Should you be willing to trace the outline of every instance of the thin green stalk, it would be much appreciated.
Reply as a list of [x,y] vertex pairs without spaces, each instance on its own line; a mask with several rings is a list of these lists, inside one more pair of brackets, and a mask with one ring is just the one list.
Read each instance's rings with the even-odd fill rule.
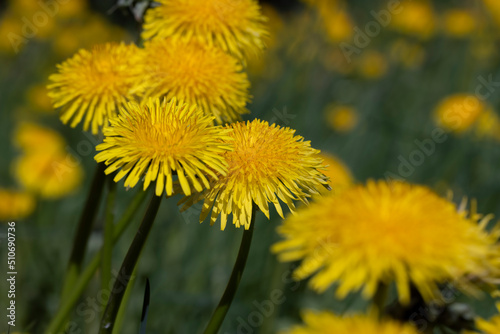
[[72,291],[81,271],[88,240],[92,230],[99,206],[100,198],[101,198],[105,179],[104,171],[106,167],[104,163],[99,163],[94,174],[92,182],[84,208],[81,215],[73,242],[73,246],[69,260],[62,291],[62,300],[66,299]]
[[117,314],[119,309],[128,284],[146,241],[153,224],[161,202],[162,196],[153,195],[148,208],[139,228],[126,255],[112,289],[101,323],[99,334],[112,334]]
[[106,205],[106,211],[104,231],[104,238],[102,250],[101,265],[101,289],[107,289],[110,283],[112,278],[111,274],[112,264],[113,237],[114,223],[114,214],[113,212],[115,203],[116,193],[116,184],[111,177],[108,177],[108,195]]
[[388,295],[389,285],[385,283],[380,282],[378,285],[377,289],[373,298],[373,306],[375,307],[379,317],[382,317],[384,314],[386,300]]
[[[61,305],[45,332],[47,334],[52,334],[61,332],[65,321],[75,306],[100,264],[102,252],[98,251],[94,256],[81,275],[68,296],[68,298],[62,301]],[[141,189],[137,193],[121,218],[115,226],[113,236],[113,244],[115,244],[119,239],[131,222],[135,214],[146,197],[147,193]]]
[[137,267],[136,265],[133,272],[128,285],[125,291],[125,292],[121,305],[117,314],[113,330],[113,334],[120,334],[122,329],[125,317],[128,302],[130,298],[134,285],[136,278]]
[[255,223],[256,207],[254,204],[253,208],[250,226],[248,230],[244,230],[237,258],[227,285],[223,295],[210,320],[204,332],[206,334],[217,334],[230,307],[235,295],[243,274],[251,245],[252,237]]

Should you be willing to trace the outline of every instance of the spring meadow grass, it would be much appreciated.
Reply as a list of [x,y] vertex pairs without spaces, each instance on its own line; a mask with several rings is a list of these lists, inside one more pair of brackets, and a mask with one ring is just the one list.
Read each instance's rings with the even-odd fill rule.
[[[112,1],[10,1],[0,4],[0,211],[1,296],[0,333],[7,333],[8,273],[7,222],[16,221],[16,324],[9,333],[112,333],[103,324],[112,323],[113,333],[500,333],[497,303],[500,266],[497,220],[500,214],[500,5],[494,0],[471,1],[380,0],[374,1],[308,0],[291,2],[163,0],[153,7],[147,0],[129,5]],[[117,299],[109,300],[111,290],[129,280],[129,288]],[[141,317],[147,280],[149,285],[149,303],[146,321]],[[60,312],[73,299],[65,314]]]

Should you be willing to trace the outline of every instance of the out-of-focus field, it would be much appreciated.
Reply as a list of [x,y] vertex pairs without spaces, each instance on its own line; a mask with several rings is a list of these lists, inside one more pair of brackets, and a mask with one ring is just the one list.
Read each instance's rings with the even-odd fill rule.
[[[397,14],[390,12],[387,1],[360,1],[332,4],[329,10],[301,3],[276,7],[264,3],[264,14],[268,16],[271,35],[264,56],[247,62],[253,98],[247,119],[259,118],[295,129],[315,147],[342,160],[358,183],[373,179],[397,178],[429,186],[443,196],[452,195],[457,203],[464,197],[477,200],[478,212],[500,217],[500,6],[491,1],[400,1]],[[17,222],[17,315],[20,330],[31,333],[40,333],[56,311],[62,282],[76,226],[95,168],[95,146],[100,139],[62,124],[46,93],[47,77],[56,70],[55,66],[81,48],[109,41],[137,41],[140,27],[129,11],[120,9],[110,15],[106,14],[113,5],[112,0],[91,4],[81,0],[70,0],[60,5],[59,11],[43,25],[34,23],[33,18],[43,10],[36,1],[11,1],[0,4],[0,188],[25,191],[27,183],[45,180],[42,162],[35,159],[30,169],[19,172],[19,161],[27,154],[14,140],[22,124],[28,122],[52,129],[64,138],[64,153],[58,181],[69,190],[53,195],[33,194],[34,210]],[[152,233],[139,263],[137,280],[129,304],[123,333],[137,333],[146,277],[151,283],[151,300],[147,333],[197,333],[203,329],[227,283],[243,232],[229,225],[223,233],[218,225],[198,224],[199,205],[181,214],[173,199],[163,202]],[[327,307],[339,311],[366,307],[361,297],[354,295],[343,301],[336,300],[331,290],[319,296],[306,288],[306,282],[291,282],[290,264],[280,264],[269,250],[271,244],[279,240],[275,230],[280,223],[278,214],[272,210],[270,222],[258,215],[249,260],[237,295],[220,333],[233,333],[244,327],[242,333],[273,333],[289,324],[300,322],[300,309]],[[72,317],[88,333],[95,333],[100,315],[95,309],[106,302],[100,302],[99,279],[95,276]],[[113,267],[118,268],[131,241],[145,206],[131,228],[127,231],[115,249]],[[495,307],[490,296],[476,302],[459,295],[457,301],[470,302],[474,311],[485,318],[494,313]],[[122,181],[118,186],[117,215],[124,211],[129,200],[138,189],[124,190]],[[98,250],[102,242],[102,207],[88,250],[90,254]],[[284,303],[273,304],[273,312],[263,312],[259,305],[269,299],[275,289],[283,292]],[[36,31],[31,38],[23,31],[26,20],[33,23]],[[6,249],[2,246],[0,271],[5,272]],[[7,38],[12,31],[23,39],[18,45]],[[7,284],[1,279],[2,307]],[[455,96],[451,104],[443,107],[442,100]],[[35,180],[26,181],[26,174],[36,175]],[[386,11],[390,16],[381,18],[381,11]],[[0,232],[7,230],[2,220]],[[435,110],[441,105],[441,115]]]

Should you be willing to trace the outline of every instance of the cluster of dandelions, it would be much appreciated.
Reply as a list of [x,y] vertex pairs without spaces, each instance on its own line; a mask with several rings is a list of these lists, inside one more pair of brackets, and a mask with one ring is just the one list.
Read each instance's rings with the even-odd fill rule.
[[[282,261],[303,260],[295,273],[296,280],[309,277],[312,288],[322,293],[334,284],[338,298],[360,290],[365,298],[374,300],[375,312],[346,318],[326,311],[318,314],[307,311],[304,316],[305,326],[290,328],[291,333],[351,332],[374,333],[416,333],[417,328],[390,319],[384,311],[384,292],[394,283],[400,305],[409,304],[414,289],[426,302],[438,297],[440,284],[454,280],[464,292],[478,292],[477,281],[489,285],[498,274],[498,232],[487,232],[485,227],[489,217],[481,219],[476,213],[468,214],[426,188],[402,183],[370,182],[365,186],[349,186],[296,211],[294,200],[309,204],[311,198],[329,185],[324,164],[317,151],[293,130],[258,120],[239,122],[250,100],[245,58],[263,48],[262,38],[266,36],[265,21],[255,0],[159,0],[157,6],[146,11],[143,34],[144,45],[108,44],[81,51],[58,66],[58,73],[52,75],[49,88],[54,107],[61,109],[61,120],[73,127],[83,123],[83,129],[105,136],[95,158],[116,183],[123,179],[126,187],[132,188],[142,182],[144,192],[154,183],[155,193],[141,226],[122,264],[121,275],[131,275],[148,235],[162,196],[183,193],[183,209],[198,201],[204,202],[200,222],[209,216],[212,225],[220,218],[222,231],[231,217],[235,227],[244,226],[243,240],[228,288],[207,327],[206,333],[217,333],[227,311],[227,300],[231,301],[242,273],[250,245],[255,215],[259,209],[270,219],[269,203],[284,218],[281,201],[292,213],[277,230],[286,239],[272,247]],[[101,334],[113,330],[123,294],[111,294],[101,322]],[[113,238],[104,237],[104,247],[113,247]],[[69,274],[64,285],[71,286],[72,278]],[[49,328],[57,332],[59,324],[55,323]],[[103,276],[111,268],[102,267]]]
[[[324,167],[316,149],[291,129],[279,127],[260,120],[238,122],[247,111],[249,82],[245,71],[246,57],[261,52],[266,34],[265,21],[255,0],[189,0],[162,1],[146,12],[143,34],[144,47],[124,43],[99,45],[90,50],[81,50],[58,66],[58,72],[50,76],[49,94],[55,108],[60,108],[60,121],[73,127],[82,124],[84,129],[104,136],[103,142],[95,148],[100,152],[94,157],[103,169],[97,171],[89,198],[99,198],[103,186],[102,171],[116,182],[124,179],[125,187],[132,188],[142,182],[144,192],[154,183],[155,192],[144,218],[122,264],[120,275],[131,275],[151,228],[162,197],[182,193],[186,196],[183,202],[185,207],[197,201],[204,201],[200,222],[210,213],[212,225],[221,216],[221,230],[225,229],[230,214],[235,227],[244,226],[245,231],[235,271],[243,271],[238,265],[247,257],[253,228],[256,211],[260,210],[269,218],[269,202],[283,218],[282,201],[294,212],[294,201],[299,200],[307,204],[312,195],[319,194],[318,188],[327,186],[327,178],[321,171]],[[120,305],[124,296],[123,292],[111,294],[101,321],[101,334],[113,330]],[[78,280],[76,276],[82,265],[72,255],[63,290],[63,297]],[[88,232],[92,223],[81,218],[74,245],[87,244]],[[224,317],[213,316],[207,327],[207,333],[217,332]],[[94,219],[97,211],[95,203],[82,216]],[[104,234],[104,248],[113,248],[113,239]],[[239,282],[240,275],[231,275],[229,286]],[[107,203],[113,203],[114,187],[110,187]],[[60,324],[55,321],[48,330],[57,331]],[[102,275],[108,275],[109,266],[102,268]],[[81,254],[82,250],[74,250],[72,254]],[[61,312],[66,311],[69,305],[64,305]]]

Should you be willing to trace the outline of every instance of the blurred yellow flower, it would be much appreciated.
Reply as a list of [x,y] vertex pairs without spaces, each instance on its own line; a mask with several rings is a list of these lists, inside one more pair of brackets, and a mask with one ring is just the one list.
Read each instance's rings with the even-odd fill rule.
[[307,1],[318,10],[323,25],[328,36],[332,42],[339,43],[351,39],[353,33],[354,25],[351,17],[345,8],[346,4],[342,1],[329,1]]
[[474,214],[472,219],[468,218],[465,212],[459,212],[454,204],[438,196],[427,187],[399,182],[369,181],[366,186],[354,186],[335,196],[327,196],[285,220],[278,230],[286,240],[275,244],[272,248],[282,261],[302,260],[302,265],[293,273],[298,280],[311,276],[310,284],[315,290],[322,292],[335,283],[339,283],[335,294],[343,299],[347,294],[361,289],[365,298],[373,297],[379,284],[395,282],[400,302],[407,304],[410,299],[410,283],[416,287],[426,301],[439,296],[438,284],[450,280],[458,280],[463,287],[470,285],[464,276],[471,273],[483,273],[493,266],[486,260],[494,254],[498,258],[498,249],[495,236],[488,235],[484,228],[485,219],[479,226],[476,220],[479,216]]
[[326,27],[326,31],[328,36],[333,42],[337,43],[348,40],[352,37],[354,25],[351,17],[347,11],[338,9],[330,12],[324,13],[323,18],[324,23]]
[[337,194],[342,191],[353,185],[354,179],[351,172],[347,166],[337,157],[327,153],[320,153],[319,157],[323,159],[323,163],[326,168],[321,172],[329,178],[328,184],[330,185],[331,190],[328,190],[324,187],[319,187],[318,190],[324,195],[331,194]]
[[480,137],[486,137],[491,138],[496,140],[500,140],[500,119],[496,112],[490,108],[486,108],[479,116],[475,124],[475,133]]
[[252,213],[252,204],[256,204],[269,220],[269,203],[273,203],[279,215],[283,218],[283,213],[279,200],[285,203],[293,213],[295,208],[293,200],[299,200],[308,204],[308,197],[319,192],[317,188],[322,187],[327,183],[327,179],[318,169],[323,170],[322,159],[316,155],[320,152],[310,147],[310,141],[304,141],[303,137],[295,136],[295,129],[282,128],[257,119],[251,122],[239,122],[226,126],[232,130],[230,135],[234,140],[234,150],[223,153],[228,165],[228,173],[212,183],[210,189],[203,194],[204,202],[200,222],[204,220],[211,211],[210,223],[214,224],[218,216],[221,215],[221,230],[225,229],[229,214],[233,213],[233,223],[237,227],[244,226],[247,230],[250,226]]
[[75,191],[81,184],[83,177],[83,171],[80,165],[74,161],[73,157],[62,151],[38,151],[25,154],[18,158],[12,165],[12,170],[15,178],[25,189],[38,195],[44,198],[55,199],[63,197]]
[[499,25],[500,27],[500,2],[496,0],[483,0],[484,3],[486,7],[489,11],[497,25]]
[[301,314],[305,324],[301,326],[295,326],[288,330],[280,333],[284,334],[329,334],[333,333],[338,334],[416,334],[420,332],[409,324],[405,324],[392,320],[379,320],[376,316],[357,315],[338,316],[331,312],[325,311],[320,312],[307,310]]
[[90,48],[97,44],[113,41],[121,41],[130,39],[121,27],[110,24],[108,20],[104,19],[101,15],[91,13],[87,13],[77,20],[69,19],[54,37],[53,42],[53,48],[56,55],[63,57],[69,57],[81,48]]
[[86,11],[88,6],[86,0],[70,0],[72,1],[67,1],[59,5],[57,15],[57,19],[68,19],[72,18],[81,17],[80,18],[86,15]]
[[143,105],[129,103],[116,118],[110,119],[110,125],[104,128],[104,142],[96,147],[99,152],[95,157],[96,162],[105,162],[108,166],[105,173],[109,174],[120,169],[114,178],[116,183],[127,175],[124,186],[133,188],[140,180],[144,180],[143,190],[147,189],[151,182],[156,181],[156,196],[162,196],[164,189],[169,197],[174,193],[173,175],[177,175],[181,188],[185,195],[191,195],[193,186],[198,193],[205,188],[209,188],[209,179],[217,179],[218,175],[225,175],[227,171],[227,165],[222,154],[231,148],[229,141],[229,131],[219,126],[213,126],[213,117],[204,115],[203,111],[195,106],[179,103],[174,99],[167,104],[165,100],[162,102],[158,99],[149,101]]
[[365,50],[361,55],[358,60],[358,71],[363,78],[372,79],[377,79],[381,77],[386,74],[388,67],[388,63],[384,54],[374,50]]
[[248,113],[246,105],[250,98],[248,93],[249,83],[247,76],[238,60],[220,49],[203,44],[195,41],[189,42],[171,39],[158,39],[145,44],[144,52],[138,70],[141,74],[141,80],[140,85],[144,86],[144,92],[143,96],[145,99],[166,97],[168,100],[175,97],[188,103],[198,105],[206,114],[215,116],[216,122],[220,124],[241,119],[241,114]]
[[448,9],[444,14],[442,19],[443,23],[443,29],[446,34],[452,37],[464,37],[469,36],[474,33],[477,27],[477,22],[475,17],[469,10],[463,9]]
[[358,116],[357,112],[355,108],[351,106],[330,104],[325,109],[324,114],[328,125],[333,129],[338,132],[343,133],[351,131],[358,123]]
[[31,14],[41,9],[39,4],[35,1],[31,0],[10,0],[9,3],[9,8],[16,12],[17,14],[28,15],[26,14]]
[[254,0],[158,0],[159,5],[148,10],[145,14],[142,37],[146,40],[153,38],[184,38],[188,40],[194,40],[218,47],[238,57],[246,56],[260,52],[264,47],[262,39],[268,33],[265,26],[266,18],[262,16],[258,2]]
[[13,190],[0,188],[0,221],[4,222],[8,220],[16,220],[25,218],[31,214],[34,210],[35,206],[35,200],[31,194],[24,192]]
[[[263,36],[263,40],[267,48],[268,49],[272,49],[283,42],[277,36],[283,31],[285,24],[280,12],[273,6],[269,4],[263,3],[262,6],[262,12],[265,17],[267,17],[267,26],[269,33]],[[262,58],[259,54],[251,58]]]
[[34,85],[28,89],[27,94],[27,98],[30,105],[34,110],[39,112],[50,113],[54,111],[51,101],[50,97],[48,95],[48,88],[44,85]]
[[23,150],[28,153],[37,152],[62,152],[65,148],[65,142],[62,136],[55,131],[32,122],[22,122],[17,128],[14,134],[14,143]]
[[390,27],[405,34],[418,37],[425,40],[433,36],[436,26],[436,20],[433,8],[430,2],[425,0],[412,1],[405,2],[400,13],[393,15]]
[[7,54],[13,55],[24,47],[25,43],[21,42],[18,38],[13,36],[18,36],[22,37],[22,21],[15,15],[10,11],[6,11],[0,18],[0,52]]
[[52,83],[48,86],[49,95],[53,100],[54,108],[62,107],[60,119],[66,124],[71,120],[70,126],[74,127],[83,121],[83,129],[87,131],[91,125],[92,133],[97,134],[100,128],[107,123],[109,118],[115,115],[120,107],[136,97],[132,88],[136,89],[138,79],[136,70],[139,50],[134,44],[127,45],[123,44],[108,43],[103,45],[96,46],[90,51],[81,49],[76,55],[57,66],[59,72],[48,77]]
[[434,111],[434,117],[437,124],[445,129],[445,130],[460,133],[464,132],[470,128],[478,119],[481,113],[483,113],[485,109],[484,103],[474,96],[464,93],[457,93],[459,94],[450,95],[439,102]]

